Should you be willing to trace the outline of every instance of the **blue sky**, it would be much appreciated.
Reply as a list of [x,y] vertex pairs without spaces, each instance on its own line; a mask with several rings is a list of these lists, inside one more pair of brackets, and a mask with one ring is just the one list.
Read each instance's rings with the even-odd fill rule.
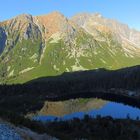
[[87,12],[93,13],[96,12],[100,13],[104,16],[108,18],[111,18],[116,19],[122,22],[127,24],[132,27],[140,30],[140,0],[0,0],[1,1],[0,16],[0,21],[11,18],[11,17],[24,13],[26,13],[34,15],[38,15],[45,14],[49,13],[53,11],[59,11],[65,15],[65,16],[70,17],[76,13]]

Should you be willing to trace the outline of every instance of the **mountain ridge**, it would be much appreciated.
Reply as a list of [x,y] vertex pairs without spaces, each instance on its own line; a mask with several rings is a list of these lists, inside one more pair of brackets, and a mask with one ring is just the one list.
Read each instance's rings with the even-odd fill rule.
[[69,19],[59,12],[52,12],[47,15],[35,16],[24,14],[18,16],[0,23],[0,62],[1,64],[0,69],[0,73],[1,83],[20,83],[28,81],[32,79],[44,76],[58,75],[64,72],[76,71],[81,70],[95,69],[103,67],[109,69],[118,69],[123,67],[132,66],[140,64],[140,48],[139,46],[140,42],[139,38],[140,32],[131,30],[128,26],[105,18],[101,15],[96,13],[96,14],[83,15],[81,14]]

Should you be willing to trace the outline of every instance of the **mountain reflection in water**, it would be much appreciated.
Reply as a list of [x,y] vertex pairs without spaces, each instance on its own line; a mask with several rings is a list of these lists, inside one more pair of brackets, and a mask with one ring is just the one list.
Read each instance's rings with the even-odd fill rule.
[[83,118],[85,114],[96,117],[97,115],[106,116],[111,116],[115,118],[126,118],[127,115],[128,117],[128,113],[130,117],[134,119],[138,116],[140,117],[140,109],[131,107],[132,106],[125,105],[121,103],[110,102],[100,99],[91,98],[89,99],[77,99],[64,101],[54,102],[50,102],[46,101],[42,109],[35,114],[33,118],[33,119],[37,120],[46,121],[50,121],[55,119],[56,117],[60,119],[65,120],[71,119],[75,117],[79,118]]
[[37,114],[40,115],[44,115],[42,116],[46,115],[57,116],[61,117],[65,115],[71,114],[77,112],[87,112],[91,110],[92,109],[98,109],[105,105],[107,102],[100,99],[84,99],[80,98],[82,99],[75,99],[64,101],[52,102],[46,101],[43,107]]

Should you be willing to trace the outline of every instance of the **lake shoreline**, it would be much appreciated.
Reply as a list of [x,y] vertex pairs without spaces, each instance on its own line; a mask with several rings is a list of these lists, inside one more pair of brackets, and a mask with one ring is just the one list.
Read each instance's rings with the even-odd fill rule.
[[110,101],[116,102],[118,103],[122,103],[126,105],[131,105],[129,106],[140,108],[139,100],[140,101],[138,98],[131,96],[128,95],[123,93],[124,92],[117,93],[102,91],[87,91],[89,92],[85,92],[71,93],[70,95],[70,93],[62,95],[60,95],[56,96],[56,94],[53,98],[53,96],[50,97],[46,97],[46,101],[63,101],[72,99],[85,98],[96,98],[105,100]]

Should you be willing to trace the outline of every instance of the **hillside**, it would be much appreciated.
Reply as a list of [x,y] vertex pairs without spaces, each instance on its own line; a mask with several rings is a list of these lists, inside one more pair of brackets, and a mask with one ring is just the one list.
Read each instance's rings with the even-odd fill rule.
[[47,15],[38,16],[34,16],[26,14],[20,15],[9,20],[0,23],[0,83],[23,83],[40,77],[47,76],[53,76],[62,74],[64,72],[70,72],[74,71],[95,69],[102,68],[111,69],[111,70],[140,64],[140,42],[139,40],[140,32],[129,28],[128,26],[113,20],[104,18],[99,14],[81,14],[77,15],[70,19],[66,18],[65,16],[58,12],[54,12]]

